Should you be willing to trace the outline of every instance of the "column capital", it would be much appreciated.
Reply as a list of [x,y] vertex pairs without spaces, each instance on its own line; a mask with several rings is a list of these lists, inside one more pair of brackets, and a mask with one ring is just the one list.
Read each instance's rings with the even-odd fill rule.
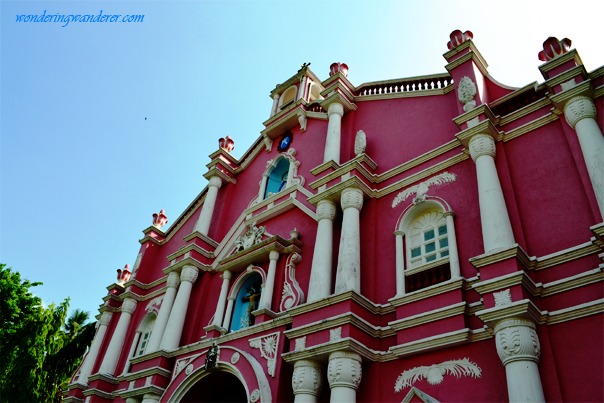
[[295,395],[298,394],[310,394],[316,396],[321,388],[322,384],[322,380],[320,366],[317,362],[308,360],[300,360],[295,362],[294,367],[294,371],[292,377],[292,387]]
[[327,219],[333,221],[335,217],[336,212],[336,208],[335,203],[330,200],[325,199],[318,202],[316,213],[318,220]]
[[232,276],[231,272],[229,270],[224,270],[220,276],[223,280],[230,280]]
[[211,187],[215,187],[219,189],[222,185],[222,179],[218,176],[212,176],[209,181],[209,186]]
[[168,274],[168,275],[166,283],[168,288],[177,288],[180,282],[180,275],[177,271],[173,271]]
[[397,236],[403,236],[404,238],[405,234],[402,230],[396,230],[395,232],[394,230],[394,235]]
[[485,155],[489,155],[495,158],[496,152],[495,142],[492,136],[485,134],[478,134],[473,136],[469,143],[469,150],[471,156],[474,162],[481,156]]
[[106,311],[104,312],[103,312],[99,320],[99,325],[102,326],[107,326],[111,320],[112,314],[111,312]]
[[137,304],[136,300],[132,298],[125,298],[123,302],[121,307],[121,311],[124,313],[132,314],[136,308]]
[[334,103],[329,104],[327,111],[328,116],[330,116],[334,114],[339,115],[341,118],[344,114],[344,109],[343,105],[337,102],[332,102]]
[[331,388],[338,387],[338,386],[350,388],[356,390],[360,384],[362,375],[361,356],[356,353],[343,351],[332,352],[329,356],[328,373],[328,380]]
[[271,250],[269,254],[269,260],[278,260],[280,253],[278,251],[274,250]]
[[341,205],[343,210],[346,210],[348,208],[354,208],[360,211],[363,205],[363,194],[361,190],[357,188],[347,188],[342,191],[341,198]]
[[588,118],[595,119],[597,114],[596,108],[594,103],[591,98],[584,96],[577,96],[568,101],[564,107],[564,113],[566,121],[574,130],[576,125],[581,119]]
[[517,318],[502,320],[495,326],[496,346],[499,357],[504,365],[514,361],[530,361],[539,362],[540,352],[540,345],[535,324],[529,320]]
[[182,282],[187,282],[194,283],[196,280],[198,276],[198,270],[196,267],[192,266],[185,266],[182,270],[180,276],[181,283]]

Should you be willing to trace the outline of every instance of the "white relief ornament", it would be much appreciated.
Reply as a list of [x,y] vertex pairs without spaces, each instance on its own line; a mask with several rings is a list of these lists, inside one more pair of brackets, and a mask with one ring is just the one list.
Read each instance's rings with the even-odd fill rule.
[[417,194],[413,200],[413,204],[425,201],[430,186],[441,185],[445,183],[454,182],[456,179],[456,175],[446,172],[440,174],[432,177],[427,180],[420,183],[414,186],[408,188],[398,194],[395,198],[392,203],[393,208],[402,202],[409,196],[413,194]]
[[295,277],[295,270],[296,266],[302,259],[300,254],[296,253],[291,253],[286,261],[285,276],[280,307],[281,312],[296,306],[304,302],[305,296]]
[[185,372],[188,376],[189,375],[193,372],[194,367],[193,364],[190,364],[186,367]]
[[508,306],[512,304],[512,300],[511,296],[510,289],[507,289],[502,291],[493,293],[494,298],[495,306]]
[[305,349],[306,347],[306,336],[303,336],[296,339],[295,340],[295,344],[294,351],[300,351]]
[[266,230],[265,227],[256,227],[256,223],[252,221],[249,225],[248,231],[243,235],[236,240],[235,245],[237,251],[242,251],[262,241],[262,237]]
[[474,82],[468,77],[464,75],[461,79],[458,86],[458,97],[459,101],[463,104],[464,111],[467,112],[475,108],[476,104],[474,98],[477,93],[477,88]]
[[250,401],[253,403],[257,402],[260,398],[260,392],[258,389],[254,389],[251,394],[250,397]]
[[364,153],[365,153],[367,145],[366,136],[366,135],[363,130],[359,130],[356,134],[354,148],[355,155],[358,156]]
[[540,355],[540,343],[535,330],[535,324],[529,321],[520,319],[503,320],[495,326],[496,342],[497,352],[501,360],[504,365],[511,361],[520,360],[528,360],[538,362]]
[[180,373],[181,372],[187,368],[190,363],[201,355],[202,354],[197,354],[192,356],[191,356],[180,359],[177,361],[175,367],[174,372],[172,378],[173,378],[177,377]]
[[275,370],[278,344],[279,344],[280,333],[278,332],[271,334],[251,339],[249,339],[249,343],[250,347],[259,348],[261,356],[267,360],[267,373],[273,378],[275,374]]
[[337,327],[339,328],[330,329],[330,341],[336,341],[342,339],[342,329],[341,327]]
[[162,295],[152,299],[147,305],[145,310],[150,313],[154,311],[157,315],[158,313],[160,308],[164,297],[164,295]]
[[467,358],[458,360],[451,360],[429,366],[423,366],[417,367],[404,371],[396,380],[394,388],[394,392],[400,392],[403,388],[411,386],[416,382],[421,380],[426,379],[430,385],[436,385],[441,383],[444,379],[444,375],[452,375],[459,379],[462,376],[466,376],[480,379],[482,371],[478,365]]
[[238,352],[234,352],[234,353],[231,358],[231,360],[230,360],[233,365],[237,363],[238,362],[240,358],[240,354]]

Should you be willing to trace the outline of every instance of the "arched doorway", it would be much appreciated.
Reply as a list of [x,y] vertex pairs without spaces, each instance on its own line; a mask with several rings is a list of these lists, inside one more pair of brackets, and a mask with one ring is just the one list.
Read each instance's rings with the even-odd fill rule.
[[247,392],[240,380],[234,375],[228,372],[216,371],[202,378],[190,388],[181,400],[181,403],[214,403],[223,402],[244,403],[248,402]]

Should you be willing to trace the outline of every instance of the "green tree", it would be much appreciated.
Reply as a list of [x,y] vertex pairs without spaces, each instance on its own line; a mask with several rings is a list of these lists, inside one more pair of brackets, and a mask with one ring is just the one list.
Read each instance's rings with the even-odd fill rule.
[[20,274],[0,263],[0,402],[15,402],[60,401],[62,391],[94,336],[94,323],[84,325],[88,315],[77,309],[67,320],[68,299],[55,306],[44,307],[40,298],[32,294],[29,289],[41,284],[22,280]]

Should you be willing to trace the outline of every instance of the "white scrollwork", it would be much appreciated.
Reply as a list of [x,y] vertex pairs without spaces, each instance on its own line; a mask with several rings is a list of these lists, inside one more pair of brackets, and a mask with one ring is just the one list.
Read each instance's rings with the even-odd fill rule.
[[512,304],[512,300],[511,296],[510,289],[507,289],[502,291],[493,293],[494,298],[495,306],[507,306]]
[[190,363],[201,355],[202,354],[198,354],[190,356],[180,359],[176,362],[174,372],[172,378],[174,378],[180,374],[184,369],[188,367]]
[[296,266],[302,259],[300,254],[296,253],[291,253],[286,261],[285,276],[280,307],[280,311],[284,311],[300,304],[304,302],[304,294],[295,277],[295,270]]
[[440,384],[443,380],[445,375],[452,375],[459,379],[462,375],[480,379],[482,371],[478,365],[467,358],[458,360],[451,360],[429,366],[421,366],[406,370],[397,378],[394,388],[395,392],[400,392],[403,388],[411,386],[416,382],[420,380],[425,379],[432,385]]
[[246,249],[262,241],[262,237],[266,230],[265,227],[256,227],[256,223],[252,222],[249,226],[248,231],[243,235],[236,240],[235,245],[237,251],[241,251]]
[[538,362],[540,355],[540,343],[535,328],[535,324],[529,321],[521,319],[511,319],[502,321],[495,326],[496,340],[496,346],[499,357],[504,365],[513,361],[531,361]]
[[249,339],[249,343],[250,347],[259,348],[261,356],[267,360],[267,372],[271,377],[275,377],[275,370],[277,354],[277,351],[279,343],[280,333],[276,332],[271,334],[251,339]]
[[330,353],[328,368],[328,380],[331,388],[342,386],[354,389],[357,389],[361,381],[362,376],[361,357],[356,353],[341,351]]
[[425,200],[430,186],[441,185],[445,183],[452,182],[456,181],[457,175],[449,173],[445,171],[445,172],[432,177],[414,186],[408,188],[398,194],[395,198],[392,203],[392,208],[396,207],[399,204],[412,194],[417,194],[413,200],[413,204],[416,204]]

